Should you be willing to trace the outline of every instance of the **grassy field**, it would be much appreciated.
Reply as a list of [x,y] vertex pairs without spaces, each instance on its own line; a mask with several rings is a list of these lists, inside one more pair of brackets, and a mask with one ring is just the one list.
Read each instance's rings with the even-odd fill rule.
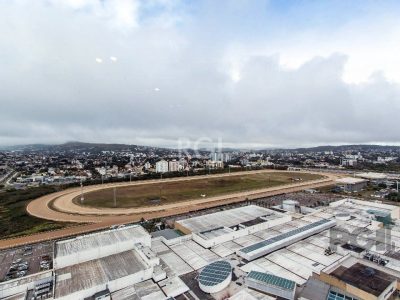
[[[113,189],[106,189],[85,194],[85,200],[83,205],[94,207],[109,207],[130,208],[155,205],[159,205],[194,199],[223,195],[231,193],[271,187],[296,182],[292,179],[300,179],[304,181],[321,178],[319,175],[300,173],[277,172],[275,173],[264,173],[245,175],[233,175],[228,177],[216,178],[203,178],[184,182],[152,183],[146,184],[139,186],[121,187],[116,189],[117,206],[114,205],[114,193]],[[80,204],[79,196],[73,200],[76,204]]]
[[4,191],[0,192],[0,238],[8,238],[37,233],[62,228],[71,224],[49,221],[30,216],[26,211],[25,207],[29,201],[36,198],[59,190],[55,187],[45,186],[43,187],[33,188],[24,190]]

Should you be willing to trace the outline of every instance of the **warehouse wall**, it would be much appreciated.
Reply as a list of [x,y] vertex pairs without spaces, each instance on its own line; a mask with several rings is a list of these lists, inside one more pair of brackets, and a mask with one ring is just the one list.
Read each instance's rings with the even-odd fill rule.
[[0,299],[21,293],[34,288],[36,283],[46,282],[52,280],[52,271],[44,271],[46,272],[39,273],[21,278],[8,281],[0,283]]
[[280,289],[280,288],[265,284],[262,284],[259,282],[246,277],[245,281],[247,286],[254,289],[273,295],[281,297],[281,298],[293,300],[295,297],[295,290],[288,290]]
[[55,299],[60,300],[68,300],[72,299],[77,300],[82,300],[88,297],[92,296],[96,293],[104,290],[107,288],[112,292],[122,289],[129,286],[151,278],[153,272],[153,268],[148,268],[150,269],[143,270],[134,274],[129,275],[110,282],[95,286],[89,288],[84,290],[78,291],[72,294],[67,295]]

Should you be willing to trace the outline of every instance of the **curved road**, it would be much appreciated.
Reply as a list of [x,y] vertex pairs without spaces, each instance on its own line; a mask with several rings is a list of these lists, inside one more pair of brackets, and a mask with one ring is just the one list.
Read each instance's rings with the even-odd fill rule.
[[[120,209],[106,208],[95,208],[76,205],[72,201],[75,197],[80,195],[81,189],[77,188],[68,189],[63,191],[43,196],[30,202],[27,207],[28,213],[34,216],[45,219],[64,222],[68,222],[85,223],[85,224],[19,238],[4,240],[0,240],[0,249],[47,240],[62,238],[107,228],[112,225],[118,224],[122,224],[139,221],[143,218],[148,219],[156,218],[185,213],[191,211],[243,201],[247,198],[249,200],[286,193],[290,193],[299,191],[310,188],[316,188],[333,184],[338,177],[337,175],[329,173],[314,173],[325,176],[321,179],[288,184],[262,189],[242,192],[219,196],[179,202],[165,205],[137,208]],[[117,186],[118,187],[148,184],[152,182],[172,182],[194,180],[206,177],[221,177],[270,172],[284,172],[286,171],[264,170],[257,171],[237,172],[229,174],[221,174],[175,178],[150,180],[89,186],[84,188],[84,193]]]

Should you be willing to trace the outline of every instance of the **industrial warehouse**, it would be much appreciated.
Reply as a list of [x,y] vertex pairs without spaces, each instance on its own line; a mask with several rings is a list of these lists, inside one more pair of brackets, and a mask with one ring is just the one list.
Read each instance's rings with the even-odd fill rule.
[[[400,284],[400,208],[392,205],[346,198],[322,206],[313,208],[302,206],[296,200],[286,199],[279,205],[267,208],[253,204],[221,208],[195,215],[183,215],[175,220],[173,228],[160,229],[150,233],[139,224],[128,225],[54,242],[51,252],[45,255],[49,260],[49,268],[36,270],[20,278],[5,280],[0,283],[0,299],[16,300],[23,299],[176,299],[180,300],[191,299],[301,299],[305,300],[336,299],[396,299]],[[0,253],[1,263],[0,276],[15,264],[21,264],[24,250],[12,249]],[[44,255],[41,251],[42,244],[28,246],[37,254],[39,261]]]

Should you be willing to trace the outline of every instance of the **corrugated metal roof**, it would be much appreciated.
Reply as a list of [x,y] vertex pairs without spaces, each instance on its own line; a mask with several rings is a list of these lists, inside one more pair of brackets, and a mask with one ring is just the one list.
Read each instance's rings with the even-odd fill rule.
[[128,276],[149,268],[142,259],[135,249],[113,255],[83,263],[70,266],[56,270],[56,284],[55,288],[56,298],[59,297],[65,296],[78,291],[84,290],[113,281],[120,278]]
[[227,210],[209,214],[186,219],[180,220],[176,222],[180,224],[187,228],[193,232],[203,232],[208,230],[212,230],[219,227],[230,227],[245,222],[256,219],[259,217],[269,215],[275,215],[278,219],[281,215],[271,210],[261,207],[254,205],[246,206]]
[[135,239],[144,237],[150,235],[140,226],[135,225],[133,226],[128,226],[123,228],[105,231],[97,233],[76,237],[76,238],[63,241],[56,242],[56,257],[65,256],[83,251],[106,246],[130,240],[134,241]]

